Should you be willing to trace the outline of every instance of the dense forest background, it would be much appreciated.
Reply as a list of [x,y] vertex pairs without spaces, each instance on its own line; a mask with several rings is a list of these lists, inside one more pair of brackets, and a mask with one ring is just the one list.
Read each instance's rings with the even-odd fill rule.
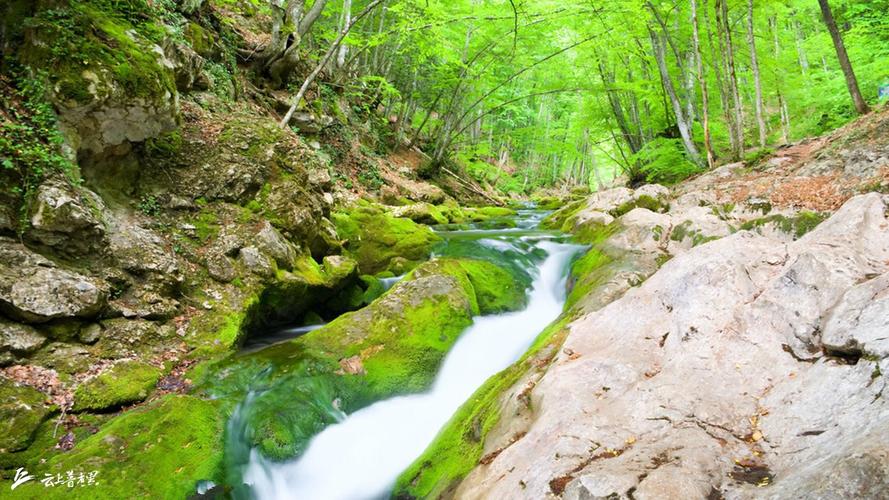
[[[86,84],[78,73],[96,59],[119,58],[116,79],[142,92],[139,60],[149,56],[126,35],[134,30],[150,42],[180,38],[208,56],[205,73],[234,98],[247,96],[288,102],[286,120],[331,96],[344,96],[392,124],[390,142],[418,145],[431,157],[426,174],[459,170],[506,193],[524,194],[545,186],[603,185],[622,173],[629,182],[674,182],[719,163],[762,156],[778,146],[841,126],[857,114],[818,2],[811,0],[717,0],[577,2],[511,0],[435,2],[407,0],[269,0],[213,0],[213,19],[224,40],[201,40],[207,34],[194,19],[206,5],[192,0],[71,1],[21,14],[29,2],[11,2],[7,19],[28,18],[24,24],[3,26],[5,52],[29,30],[45,42],[18,59],[33,68],[17,85],[22,93],[40,94],[43,84],[72,99],[82,97]],[[889,1],[834,0],[831,8],[865,101],[876,103],[880,86],[889,83]],[[6,153],[15,149],[10,141],[0,145]],[[131,46],[112,55],[107,48]]]

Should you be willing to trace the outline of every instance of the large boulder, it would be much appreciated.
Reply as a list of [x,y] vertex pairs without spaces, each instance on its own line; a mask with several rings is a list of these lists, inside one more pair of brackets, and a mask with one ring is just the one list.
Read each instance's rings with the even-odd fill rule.
[[56,267],[52,262],[29,250],[21,244],[9,239],[0,239],[0,310],[13,319],[29,323],[40,323],[61,318],[77,317],[84,318],[95,317],[105,306],[107,298],[107,286],[99,280]]
[[46,337],[30,326],[19,323],[11,322],[4,320],[0,317],[0,365],[3,365],[4,356],[10,356],[8,360],[12,360],[11,355],[26,355],[34,352],[46,343]]
[[105,230],[103,216],[104,204],[98,196],[83,188],[73,186],[67,182],[59,180],[51,180],[39,186],[29,209],[29,220],[30,226],[25,233],[25,237],[36,244],[48,247],[67,256],[80,257],[97,253],[105,247]]
[[373,274],[388,270],[396,274],[401,274],[429,256],[433,245],[441,239],[427,227],[406,218],[395,217],[374,206],[360,206],[349,212],[336,213],[332,215],[339,237],[346,241],[344,245],[350,255],[357,259],[362,274]]
[[501,411],[498,425],[514,432],[485,441],[483,458],[467,476],[434,487],[460,497],[658,498],[667,497],[782,498],[880,498],[889,478],[889,435],[883,422],[889,406],[882,394],[889,362],[884,342],[886,274],[889,270],[889,225],[887,207],[877,193],[852,198],[831,218],[790,244],[744,231],[696,247],[677,255],[646,281],[607,306],[568,323],[565,342],[532,385],[515,390],[529,403],[522,415]]

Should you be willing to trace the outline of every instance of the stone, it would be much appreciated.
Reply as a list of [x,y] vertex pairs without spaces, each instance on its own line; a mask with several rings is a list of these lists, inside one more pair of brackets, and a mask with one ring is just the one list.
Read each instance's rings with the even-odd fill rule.
[[234,280],[237,276],[237,271],[233,260],[227,256],[216,253],[208,253],[205,259],[205,264],[209,275],[214,279],[223,283],[228,283]]
[[253,238],[254,245],[262,252],[273,259],[277,263],[278,267],[287,270],[292,269],[293,263],[296,257],[296,251],[293,245],[288,241],[267,221],[263,221],[259,230]]
[[177,259],[171,248],[161,236],[154,232],[141,226],[138,222],[128,215],[109,217],[109,229],[108,233],[109,247],[112,256],[120,267],[130,272],[141,275],[150,273],[165,282],[174,282],[178,279],[179,267]]
[[46,343],[46,338],[35,329],[30,326],[18,323],[10,322],[0,319],[0,351],[9,351],[20,355],[33,353]]
[[40,392],[30,387],[18,384],[0,375],[0,454],[8,453],[23,450],[33,441],[35,432],[42,422],[46,420],[51,413],[52,407],[44,403],[47,398]]
[[19,244],[0,241],[0,258],[5,254],[14,258],[0,262],[0,309],[14,320],[30,323],[41,323],[60,318],[78,317],[83,318],[95,317],[106,304],[107,297],[106,286],[99,280],[55,267],[45,259],[31,252]]
[[446,224],[449,222],[447,217],[435,206],[428,203],[421,202],[395,208],[390,212],[396,217],[404,217],[412,220],[417,223],[429,225]]
[[244,266],[251,272],[259,276],[266,277],[272,277],[275,273],[275,268],[273,262],[259,251],[259,249],[253,246],[248,246],[240,250],[239,255],[239,259]]
[[884,274],[853,287],[847,291],[826,318],[821,335],[821,344],[833,352],[857,355],[865,354],[880,359],[889,358],[889,274]]
[[88,190],[72,186],[65,181],[51,180],[39,186],[29,209],[29,218],[30,226],[25,233],[25,239],[51,248],[67,256],[78,257],[90,255],[102,250],[105,245],[104,239],[105,231],[102,217],[104,206],[100,198]]
[[100,324],[96,323],[92,323],[85,326],[80,330],[78,337],[79,341],[86,344],[93,344],[97,342],[101,337],[103,330]]
[[308,182],[312,186],[322,190],[328,190],[332,185],[332,180],[328,169],[324,168],[317,168],[308,171]]
[[[500,432],[487,435],[484,449],[498,453],[447,487],[452,496],[468,498],[575,498],[705,498],[716,494],[725,498],[881,498],[889,481],[889,429],[884,425],[889,403],[885,398],[887,292],[889,285],[889,223],[886,204],[878,193],[852,197],[834,215],[801,238],[790,243],[743,231],[685,250],[662,265],[651,277],[602,308],[580,314],[566,326],[567,338],[526,391],[530,415],[500,410],[498,427],[521,437],[508,442]],[[644,228],[663,215],[634,209],[619,219]]]

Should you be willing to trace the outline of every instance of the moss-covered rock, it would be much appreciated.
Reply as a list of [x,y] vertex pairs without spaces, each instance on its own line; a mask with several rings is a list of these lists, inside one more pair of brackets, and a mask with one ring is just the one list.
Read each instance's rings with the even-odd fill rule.
[[75,391],[73,411],[114,409],[129,404],[144,400],[150,393],[161,376],[161,370],[145,363],[132,361],[126,361],[117,364],[110,370],[81,384]]
[[77,443],[70,452],[56,455],[46,463],[46,473],[63,473],[69,470],[85,472],[98,471],[95,486],[67,488],[62,485],[42,490],[46,493],[68,498],[183,498],[192,493],[198,480],[219,480],[222,473],[223,440],[225,417],[221,403],[182,395],[169,395],[118,416],[105,425],[95,434]]
[[52,410],[52,406],[45,404],[46,396],[33,388],[17,384],[6,378],[0,376],[0,454],[18,451],[28,447],[34,439],[35,432],[42,422],[48,417]]
[[451,259],[437,259],[424,264],[364,309],[344,315],[322,328],[294,340],[226,361],[209,375],[214,391],[238,401],[251,389],[256,395],[245,410],[243,439],[271,458],[284,459],[299,454],[312,436],[341,416],[341,410],[350,412],[383,398],[425,390],[430,385],[445,355],[464,329],[470,324],[474,315],[517,307],[523,303],[517,296],[525,289],[509,273],[488,262]]
[[483,260],[468,260],[461,260],[460,264],[466,272],[475,292],[480,312],[484,314],[492,314],[519,309],[527,304],[526,284],[518,277],[507,269]]
[[24,64],[47,72],[60,115],[62,128],[70,144],[76,149],[99,153],[110,147],[127,142],[139,142],[175,128],[178,114],[178,102],[173,70],[165,65],[165,58],[160,45],[165,37],[165,31],[157,16],[159,12],[143,2],[126,2],[122,5],[82,0],[70,0],[66,2],[42,2],[31,17],[22,21],[25,27],[19,58]]
[[747,230],[760,231],[767,226],[772,226],[796,239],[800,238],[812,230],[827,218],[828,214],[804,210],[794,215],[788,216],[777,214],[748,221],[739,226],[741,230]]
[[450,221],[445,214],[440,208],[430,204],[421,202],[396,208],[392,210],[392,214],[397,217],[402,217],[410,219],[417,223],[429,225],[446,224]]
[[340,212],[331,214],[339,235],[345,241],[344,245],[349,254],[357,260],[362,274],[374,274],[388,270],[398,274],[410,269],[430,255],[433,245],[441,239],[428,228],[406,218],[395,217],[376,207],[367,204],[355,208],[350,212]]

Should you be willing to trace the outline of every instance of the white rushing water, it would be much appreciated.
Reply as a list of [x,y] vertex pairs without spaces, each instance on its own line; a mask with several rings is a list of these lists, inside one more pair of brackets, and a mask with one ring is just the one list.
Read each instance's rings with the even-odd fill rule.
[[360,500],[386,497],[398,476],[425,450],[445,423],[486,379],[506,368],[524,353],[539,333],[560,314],[565,298],[565,283],[569,262],[581,246],[542,241],[535,245],[549,254],[538,266],[526,310],[476,318],[474,324],[463,333],[446,357],[432,389],[426,393],[397,397],[381,401],[354,413],[341,422],[330,426],[314,437],[302,456],[290,462],[276,463],[265,460],[254,450],[243,478],[258,499]]

